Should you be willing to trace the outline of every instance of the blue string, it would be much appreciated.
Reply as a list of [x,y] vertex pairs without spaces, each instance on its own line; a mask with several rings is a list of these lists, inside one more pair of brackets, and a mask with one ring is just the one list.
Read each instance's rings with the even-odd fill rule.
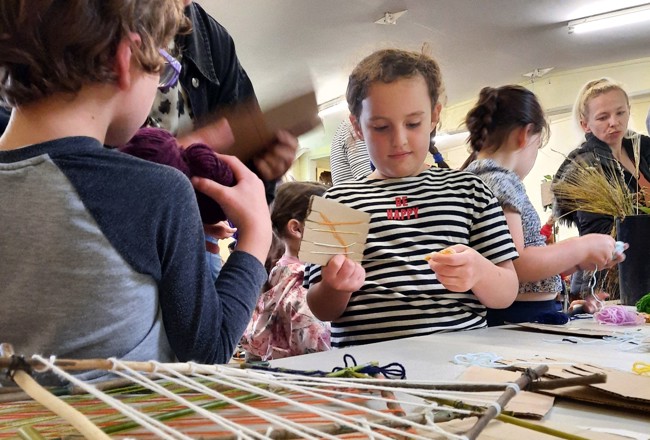
[[[268,363],[248,363],[242,364],[242,368],[248,368],[256,370],[261,370],[269,372],[274,372],[319,377],[325,377],[332,373],[353,368],[358,366],[356,359],[351,354],[345,354],[343,358],[345,367],[335,367],[329,372],[318,370],[298,370],[283,368],[275,368],[268,366]],[[355,369],[355,373],[371,375],[374,376],[380,374],[389,379],[406,379],[405,367],[397,361],[384,366],[378,366],[370,363]]]
[[[401,364],[396,362],[383,366],[384,367],[371,364],[367,364],[359,369],[354,370],[358,373],[366,374],[374,376],[380,374],[389,379],[405,379],[406,377],[405,367]],[[331,372],[335,372],[356,367],[358,366],[355,358],[349,354],[345,354],[343,358],[345,366],[343,367],[335,367]],[[349,360],[351,364],[347,364]]]
[[435,163],[440,163],[444,161],[444,158],[442,154],[438,152],[439,153],[435,153],[433,156]]

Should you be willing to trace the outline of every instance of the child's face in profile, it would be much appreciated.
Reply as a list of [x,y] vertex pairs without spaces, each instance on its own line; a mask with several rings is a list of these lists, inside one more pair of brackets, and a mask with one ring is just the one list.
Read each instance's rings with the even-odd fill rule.
[[362,102],[361,114],[359,119],[352,118],[356,130],[364,139],[367,145],[370,157],[376,169],[369,177],[381,179],[414,176],[426,169],[425,161],[429,146],[431,133],[438,121],[440,106],[438,105],[433,109],[426,82],[420,74],[412,78],[401,78],[391,83],[375,82],[370,85],[367,96]]

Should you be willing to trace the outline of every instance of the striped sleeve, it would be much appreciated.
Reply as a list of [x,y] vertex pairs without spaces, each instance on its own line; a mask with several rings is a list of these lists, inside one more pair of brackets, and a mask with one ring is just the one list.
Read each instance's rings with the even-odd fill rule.
[[344,120],[339,126],[333,138],[330,151],[330,165],[332,176],[333,184],[336,185],[346,181],[363,178],[371,173],[370,160],[366,145],[363,140],[356,140],[352,134],[353,129],[351,124],[348,120]]

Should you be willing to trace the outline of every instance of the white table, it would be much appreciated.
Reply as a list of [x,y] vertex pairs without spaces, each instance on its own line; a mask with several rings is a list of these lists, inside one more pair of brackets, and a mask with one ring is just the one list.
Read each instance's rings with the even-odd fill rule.
[[[636,360],[650,363],[650,353],[627,352],[612,344],[604,344],[598,339],[584,337],[584,341],[597,341],[598,344],[555,342],[564,339],[563,335],[517,330],[505,326],[471,331],[437,334],[347,348],[272,361],[272,366],[307,370],[314,369],[329,371],[335,367],[343,367],[343,354],[351,354],[359,364],[377,361],[381,366],[394,362],[404,365],[408,379],[431,380],[455,380],[467,367],[453,363],[454,356],[460,354],[490,352],[507,359],[540,356],[568,359],[578,362],[587,362],[595,365],[629,371]],[[589,426],[630,430],[650,435],[650,416],[565,401],[556,401],[554,407],[544,419],[564,425]],[[584,327],[587,323],[578,321],[571,325]],[[650,326],[646,325],[642,331],[650,333]]]

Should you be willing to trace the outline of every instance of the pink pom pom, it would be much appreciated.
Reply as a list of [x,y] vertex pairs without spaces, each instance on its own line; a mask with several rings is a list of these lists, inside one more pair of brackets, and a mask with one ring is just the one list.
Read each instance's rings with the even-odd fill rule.
[[622,326],[627,325],[640,325],[645,322],[644,318],[636,312],[623,306],[608,306],[594,313],[594,319],[601,324]]

